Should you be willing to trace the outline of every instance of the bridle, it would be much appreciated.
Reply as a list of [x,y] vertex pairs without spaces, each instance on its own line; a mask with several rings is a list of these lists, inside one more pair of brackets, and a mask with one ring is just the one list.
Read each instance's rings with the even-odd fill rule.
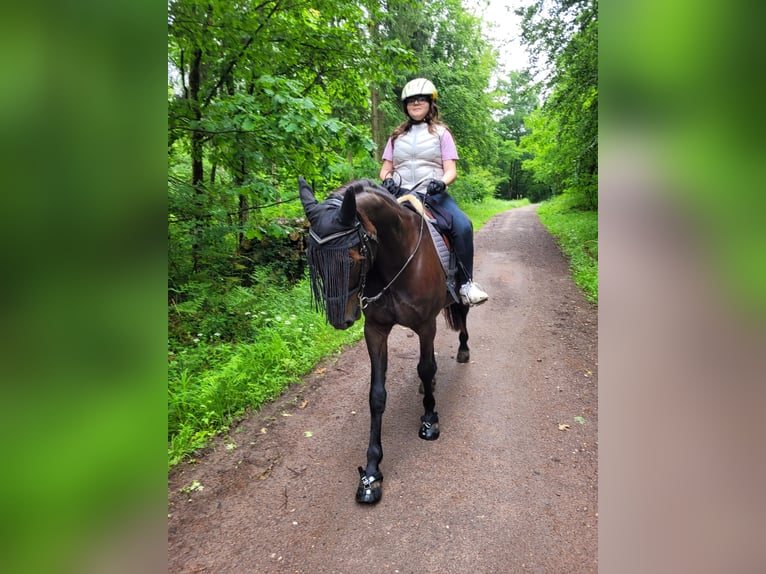
[[356,233],[359,240],[355,245],[359,245],[359,254],[364,262],[361,270],[359,283],[357,287],[348,291],[347,296],[352,296],[356,293],[359,300],[360,307],[364,310],[371,304],[378,301],[410,264],[418,250],[422,241],[425,222],[425,218],[420,218],[421,222],[417,244],[401,268],[388,283],[375,295],[371,297],[364,296],[368,272],[374,264],[378,249],[378,240],[377,235],[369,232],[357,218],[352,228],[334,233],[324,237],[320,237],[314,233],[313,229],[309,229],[309,234],[319,247],[331,241],[341,239],[349,235]]
[[348,291],[346,297],[357,295],[362,306],[364,298],[363,294],[366,283],[367,275],[373,264],[377,251],[378,243],[376,234],[371,233],[357,220],[352,228],[334,233],[324,237],[320,237],[316,235],[313,229],[309,229],[309,234],[319,247],[334,240],[341,240],[345,237],[353,234],[357,234],[358,242],[348,244],[348,249],[359,245],[359,253],[363,262],[358,286]]

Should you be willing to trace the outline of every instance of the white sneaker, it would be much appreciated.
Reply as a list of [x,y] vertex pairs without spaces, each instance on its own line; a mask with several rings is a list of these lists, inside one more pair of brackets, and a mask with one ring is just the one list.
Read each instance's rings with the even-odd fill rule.
[[468,282],[461,286],[460,291],[461,300],[464,304],[471,305],[477,305],[485,302],[488,298],[488,294],[481,289],[475,282]]

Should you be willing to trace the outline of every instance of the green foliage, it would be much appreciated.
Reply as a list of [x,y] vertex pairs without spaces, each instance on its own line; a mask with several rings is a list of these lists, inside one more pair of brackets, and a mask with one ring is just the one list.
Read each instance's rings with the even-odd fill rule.
[[[265,237],[294,240],[299,224],[275,224],[274,218],[296,218],[302,213],[288,204],[297,197],[297,175],[325,180],[331,185],[345,183],[347,176],[370,176],[370,154],[375,147],[359,119],[368,107],[366,96],[368,76],[376,73],[376,56],[365,33],[367,18],[378,10],[350,2],[314,2],[310,8],[303,4],[285,4],[276,0],[259,3],[222,0],[202,4],[192,0],[175,0],[168,5],[168,123],[169,269],[171,286],[178,290],[188,281],[222,276],[236,276],[231,267],[241,264],[241,251],[262,243]],[[282,206],[282,212],[269,211],[269,206]]]
[[560,132],[558,118],[557,116],[544,113],[540,110],[529,115],[526,121],[530,133],[522,139],[522,150],[529,152],[526,159],[522,162],[523,167],[533,173],[534,181],[549,187],[554,194],[564,193],[569,164],[566,160],[565,146],[559,136]]
[[498,178],[492,175],[490,171],[480,168],[476,168],[472,173],[466,174],[457,178],[454,183],[450,185],[449,192],[455,200],[462,204],[471,202],[475,203],[479,203],[492,196],[496,187]]
[[257,279],[251,288],[238,287],[227,292],[211,294],[209,285],[195,285],[190,298],[184,303],[172,306],[170,314],[177,317],[175,329],[169,336],[168,399],[168,453],[170,466],[206,444],[209,438],[226,429],[243,413],[277,397],[287,385],[298,381],[320,358],[361,337],[362,322],[347,331],[337,331],[327,324],[323,315],[313,309],[306,278],[288,289],[267,270],[259,270]]
[[524,122],[525,118],[537,109],[539,105],[539,87],[534,82],[529,70],[511,71],[507,79],[498,81],[498,93],[502,101],[501,114],[497,122],[497,132],[504,142],[518,144],[523,136],[529,132]]
[[495,190],[495,196],[500,198],[515,199],[524,197],[533,203],[551,197],[551,188],[544,182],[535,177],[536,173],[533,167],[528,164],[524,167],[526,160],[531,160],[534,156],[530,153],[521,149],[513,139],[502,142],[499,152],[498,167],[506,171],[507,177],[500,180]]
[[583,203],[596,209],[598,200],[598,0],[554,1],[549,10],[544,9],[545,0],[539,0],[525,10],[521,10],[524,16],[522,37],[536,61],[543,59],[550,68],[546,88],[549,94],[542,108],[528,117],[526,123],[530,133],[520,139],[522,149],[529,151],[532,157],[523,162],[524,168],[534,171],[535,180],[547,186],[556,194],[567,190],[583,197]]
[[596,210],[583,210],[580,197],[573,194],[564,194],[542,204],[537,210],[541,221],[556,239],[560,247],[569,259],[574,281],[583,292],[586,298],[593,303],[598,303],[598,215]]

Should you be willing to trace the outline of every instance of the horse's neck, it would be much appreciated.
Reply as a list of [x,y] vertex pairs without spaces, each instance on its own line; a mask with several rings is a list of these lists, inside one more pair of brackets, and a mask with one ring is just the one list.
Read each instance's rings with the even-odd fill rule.
[[417,215],[413,212],[383,198],[375,196],[367,198],[357,204],[363,221],[367,220],[377,236],[378,246],[377,259],[381,262],[386,262],[394,265],[401,264],[409,257],[415,248],[418,240]]

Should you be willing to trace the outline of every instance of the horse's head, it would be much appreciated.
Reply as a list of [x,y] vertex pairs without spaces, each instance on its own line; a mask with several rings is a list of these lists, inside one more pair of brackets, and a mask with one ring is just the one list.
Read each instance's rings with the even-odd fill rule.
[[347,329],[361,317],[360,297],[364,288],[365,275],[371,264],[372,252],[369,235],[358,220],[356,212],[356,189],[353,185],[346,188],[342,199],[336,194],[321,203],[317,201],[311,188],[301,176],[299,183],[301,201],[310,224],[308,247],[307,252],[313,297],[318,307],[324,309],[328,322],[337,329]]

